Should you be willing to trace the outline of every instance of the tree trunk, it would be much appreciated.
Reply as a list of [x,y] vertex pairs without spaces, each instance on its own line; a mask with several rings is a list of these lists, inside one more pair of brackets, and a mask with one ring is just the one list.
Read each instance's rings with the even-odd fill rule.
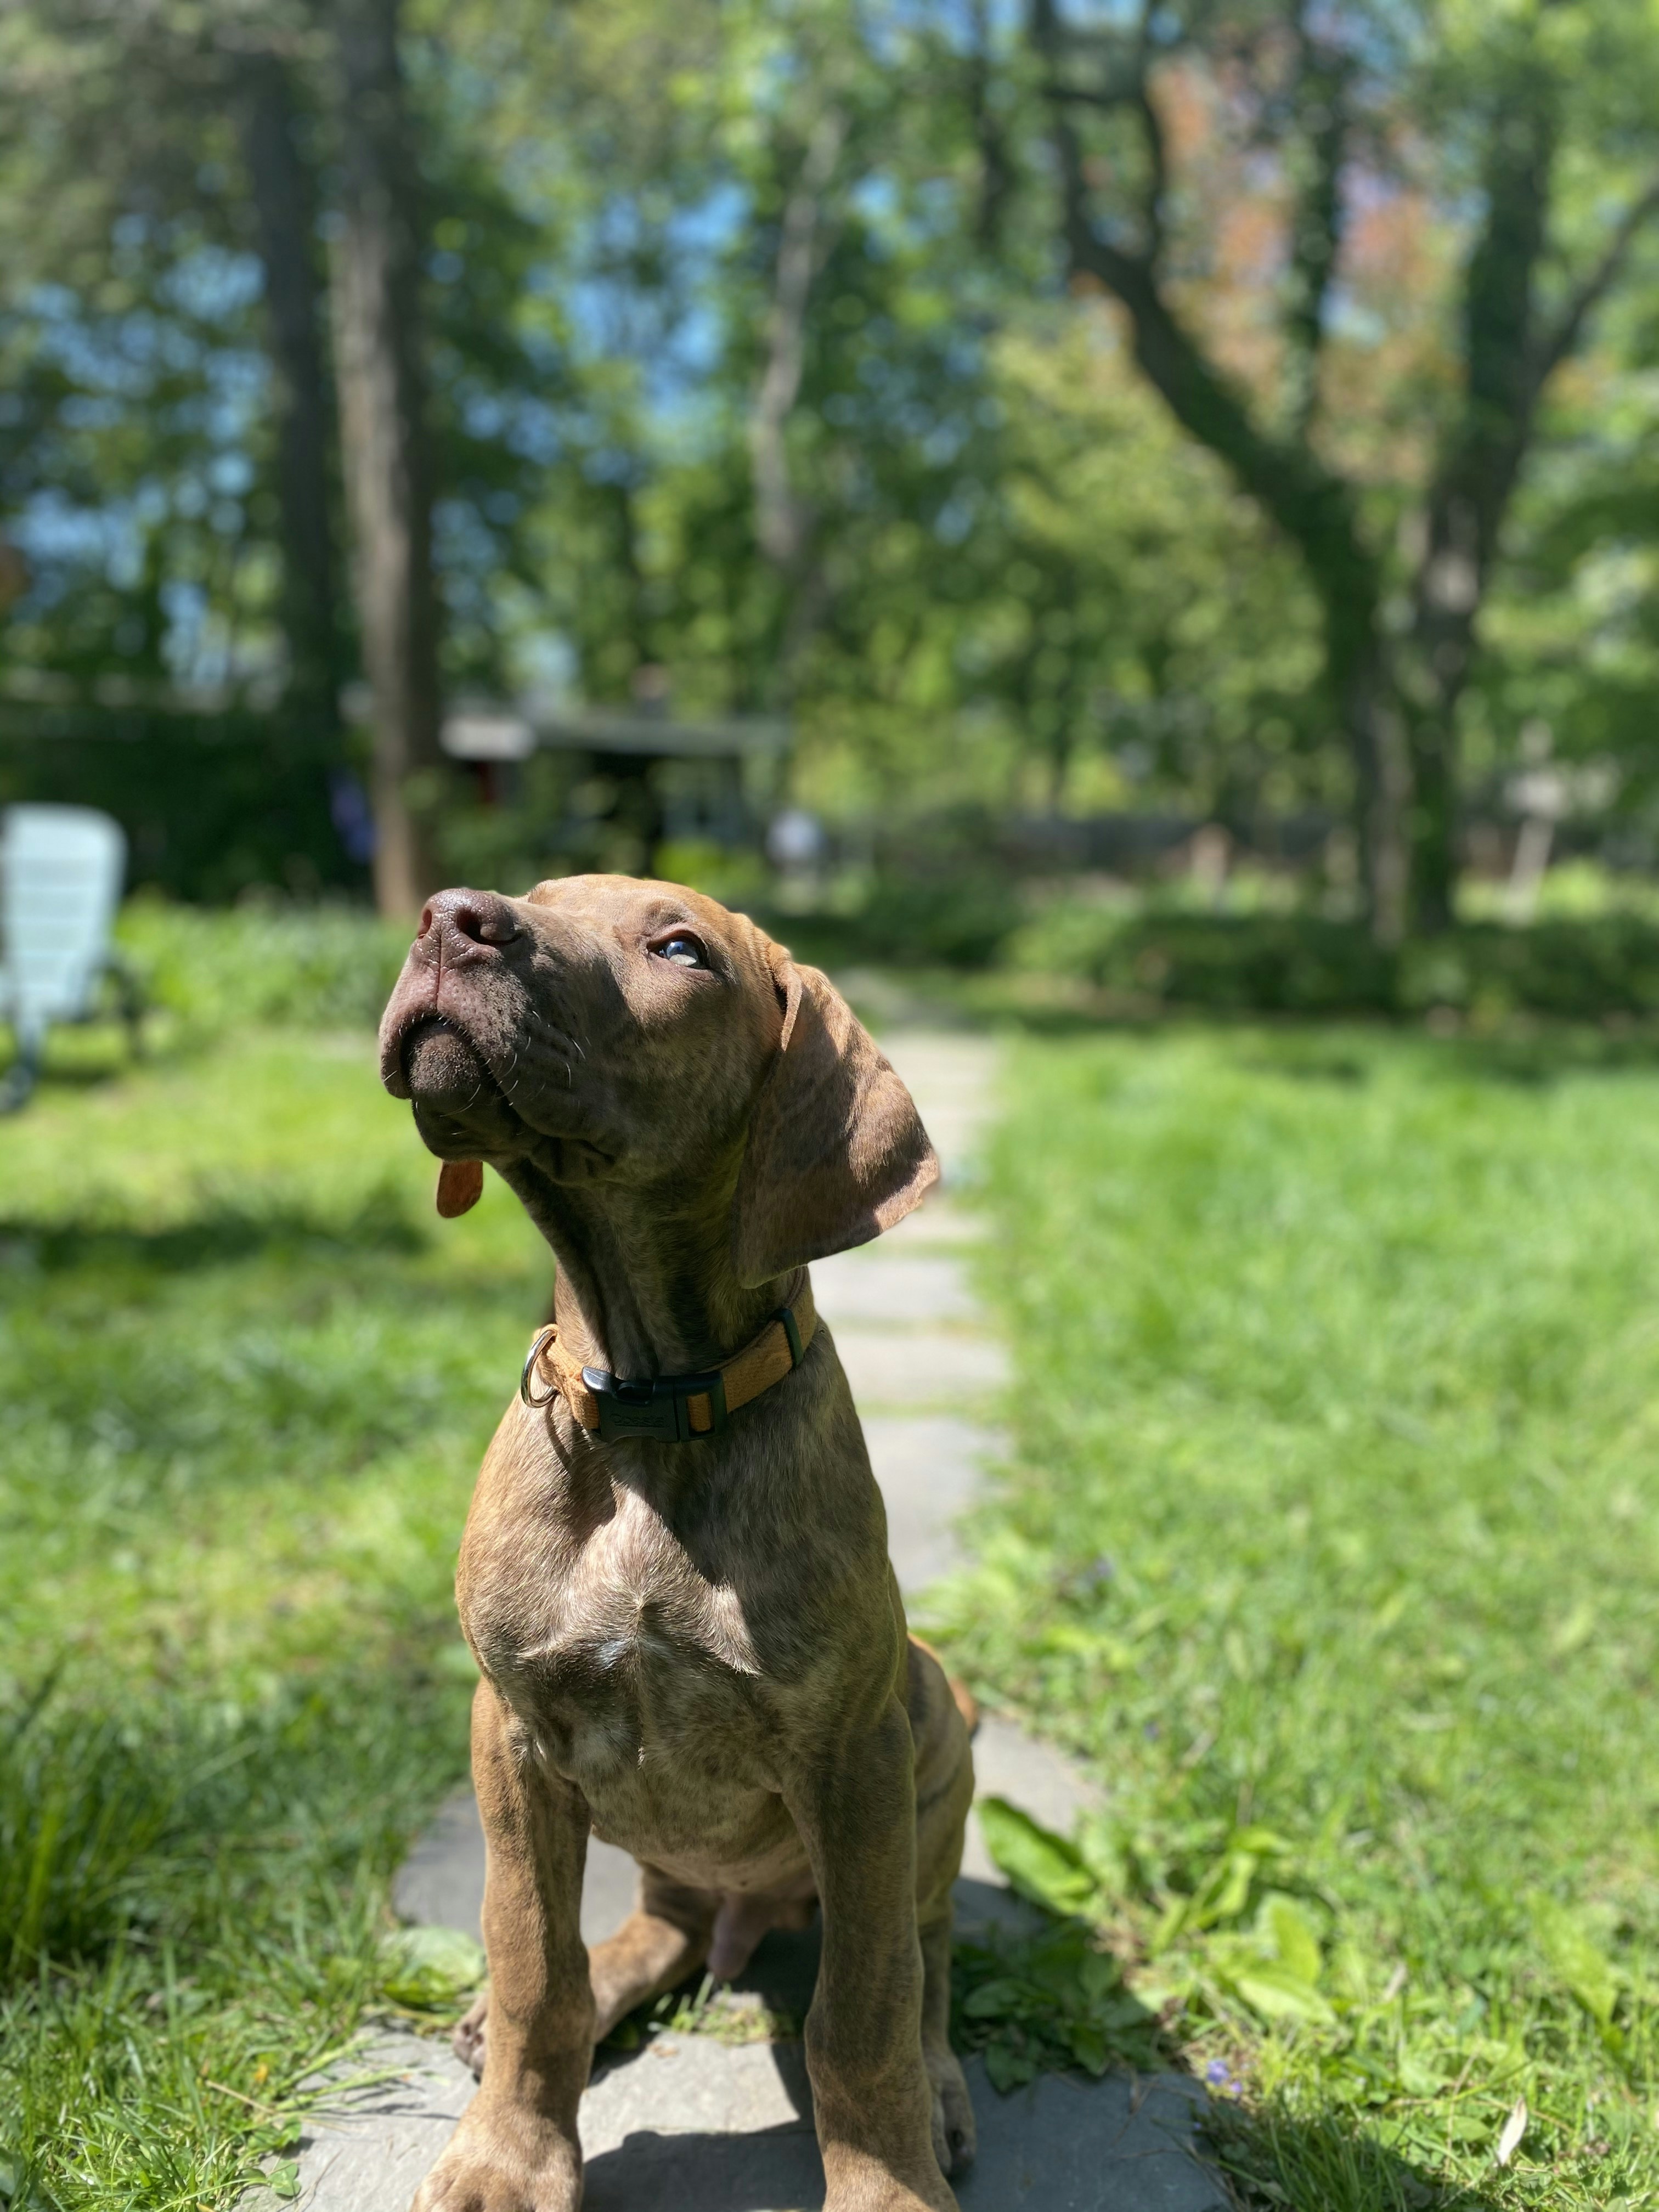
[[1405,725],[1386,658],[1372,637],[1349,658],[1333,652],[1329,662],[1341,721],[1353,766],[1361,880],[1371,937],[1378,945],[1392,949],[1403,942],[1410,926],[1413,875],[1412,823],[1413,765]]
[[431,563],[431,475],[421,348],[419,230],[416,191],[397,47],[398,0],[337,0],[343,222],[332,263],[336,356],[346,488],[355,541],[355,580],[364,661],[374,699],[371,793],[376,825],[375,893],[381,913],[402,918],[416,913],[440,880],[432,835],[441,786],[437,599]]
[[1408,664],[1405,684],[1413,778],[1412,915],[1414,927],[1427,935],[1444,933],[1455,920],[1460,838],[1458,718],[1475,650],[1475,623],[1484,599],[1492,539],[1508,497],[1512,472],[1503,484],[1485,486],[1490,522],[1455,483],[1437,487],[1429,506],[1427,549],[1416,584],[1412,631],[1403,648]]
[[322,292],[313,246],[311,185],[295,137],[295,114],[289,73],[276,55],[260,53],[243,64],[240,106],[243,143],[264,277],[276,437],[277,490],[283,562],[283,618],[289,659],[289,697],[308,721],[328,734],[337,731],[341,666],[336,591],[338,562],[331,515],[329,470],[330,409],[321,330]]
[[823,568],[814,557],[812,512],[793,481],[787,441],[787,424],[799,395],[805,365],[806,326],[812,286],[823,259],[823,201],[846,137],[846,118],[838,108],[830,108],[819,118],[811,132],[800,170],[783,210],[766,333],[765,357],[748,425],[757,541],[781,580],[787,602],[783,633],[766,694],[770,708],[787,707],[792,698],[797,669],[823,619],[827,595]]

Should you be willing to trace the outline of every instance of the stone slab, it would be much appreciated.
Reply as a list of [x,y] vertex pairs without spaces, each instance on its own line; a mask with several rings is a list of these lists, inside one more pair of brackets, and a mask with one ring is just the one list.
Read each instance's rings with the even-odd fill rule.
[[[586,2161],[585,2212],[817,2212],[824,2191],[799,2044],[726,2046],[702,2036],[672,2036],[599,2070],[582,2102],[580,2123]],[[957,2187],[962,2212],[1227,2212],[1220,2185],[1194,2153],[1202,2092],[1181,2076],[1112,2077],[1096,2084],[1050,2076],[1005,2098],[992,2090],[977,2060],[967,2068],[980,2133],[979,2158]],[[299,2204],[309,2212],[404,2212],[416,2185],[441,2153],[474,2090],[471,2078],[441,2045],[402,2033],[385,2035],[362,2054],[360,2071],[395,2076],[369,2089],[343,2094],[301,2124]],[[276,2201],[263,2190],[244,2200],[245,2212],[276,2212]]]
[[884,1250],[879,1243],[812,1262],[811,1283],[817,1308],[837,1332],[850,1325],[976,1322],[980,1311],[956,1257]]
[[1006,1348],[996,1340],[980,1334],[924,1328],[876,1329],[860,1326],[834,1329],[836,1345],[861,1415],[884,1409],[902,1408],[957,1411],[992,1399],[1006,1387],[1012,1371]]
[[887,1516],[889,1551],[902,1592],[916,1592],[963,1563],[963,1554],[954,1525],[980,1490],[985,1465],[1001,1448],[1002,1440],[977,1424],[951,1414],[875,1415],[864,1419],[863,1427],[873,1472],[883,1495]]
[[[876,1249],[908,1251],[926,1246],[956,1249],[984,1243],[987,1230],[982,1215],[954,1200],[948,1194],[936,1190],[915,1211],[882,1237]],[[815,1270],[823,1263],[813,1262]]]

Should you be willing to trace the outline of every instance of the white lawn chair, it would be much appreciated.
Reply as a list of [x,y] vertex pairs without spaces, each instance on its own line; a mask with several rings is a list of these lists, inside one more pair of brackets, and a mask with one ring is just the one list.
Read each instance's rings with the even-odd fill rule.
[[118,823],[96,810],[69,805],[19,804],[0,814],[0,1014],[13,1025],[17,1057],[0,1087],[0,1111],[15,1109],[27,1100],[38,1081],[48,1025],[91,1019],[102,1011],[100,987],[107,975],[115,976],[118,1009],[137,1048],[139,1001],[131,981],[112,952],[109,935],[124,882],[126,840]]

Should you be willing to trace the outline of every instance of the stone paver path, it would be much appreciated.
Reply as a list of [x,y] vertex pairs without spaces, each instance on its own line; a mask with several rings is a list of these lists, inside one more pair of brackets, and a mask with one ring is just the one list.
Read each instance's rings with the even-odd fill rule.
[[[975,1299],[969,1270],[979,1225],[961,1199],[994,1091],[994,1049],[979,1039],[910,1031],[883,1040],[916,1098],[945,1166],[944,1184],[917,1212],[876,1244],[814,1265],[814,1289],[850,1378],[889,1514],[890,1553],[905,1591],[916,1591],[960,1559],[953,1522],[970,1501],[998,1439],[986,1425],[1008,1364]],[[799,2046],[675,2035],[599,2065],[581,2109],[588,2212],[786,2212],[822,2205],[823,2186]],[[980,2157],[957,2191],[963,2212],[1223,2212],[1224,2192],[1191,2149],[1201,2092],[1178,2076],[1079,2082],[1050,2077],[1007,2098],[996,2094],[975,2061],[969,2069],[980,2130]],[[392,2033],[367,2056],[364,2069],[398,2075],[307,2124],[301,2155],[301,2202],[317,2212],[402,2212],[473,2090],[471,2078],[440,2044]],[[396,1900],[406,1920],[477,1930],[483,1878],[483,1836],[470,1792],[447,1805],[402,1870]],[[980,1793],[1004,1795],[1064,1833],[1089,1800],[1089,1784],[1057,1753],[988,1715],[974,1744]],[[767,1937],[732,2000],[801,2014],[810,1999],[817,1954],[817,1930]],[[632,1906],[634,1869],[625,1854],[591,1844],[581,1923],[590,1943],[610,1932]],[[1018,1913],[971,1820],[957,1911],[964,1931]]]

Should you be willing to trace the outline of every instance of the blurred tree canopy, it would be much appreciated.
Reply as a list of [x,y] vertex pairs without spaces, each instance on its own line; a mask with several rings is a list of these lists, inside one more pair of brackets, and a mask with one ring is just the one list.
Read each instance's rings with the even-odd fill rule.
[[1653,437],[1659,182],[1659,26],[1646,0],[576,0],[556,11],[520,0],[13,0],[0,27],[0,700],[210,685],[279,707],[268,740],[347,761],[342,686],[368,676],[381,903],[406,908],[430,872],[441,696],[560,686],[603,703],[665,678],[687,710],[789,711],[799,794],[833,811],[951,802],[1065,811],[1156,802],[1237,821],[1316,806],[1351,820],[1363,896],[1384,939],[1446,921],[1467,798],[1520,757],[1593,760],[1631,807],[1656,799],[1648,720],[1659,649]]

